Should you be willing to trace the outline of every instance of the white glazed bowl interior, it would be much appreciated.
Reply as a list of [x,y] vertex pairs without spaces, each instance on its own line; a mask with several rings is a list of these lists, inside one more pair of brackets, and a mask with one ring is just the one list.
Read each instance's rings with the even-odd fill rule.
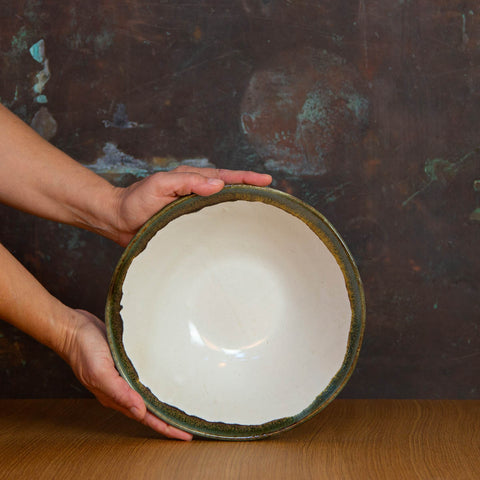
[[244,425],[259,425],[300,414],[324,391],[341,368],[346,356],[352,317],[352,308],[344,274],[335,256],[323,241],[301,219],[273,205],[257,201],[236,200],[207,206],[198,211],[180,216],[155,233],[142,252],[134,257],[125,276],[121,301],[121,316],[123,323],[123,346],[142,383],[162,402],[173,406],[191,416],[211,422]]

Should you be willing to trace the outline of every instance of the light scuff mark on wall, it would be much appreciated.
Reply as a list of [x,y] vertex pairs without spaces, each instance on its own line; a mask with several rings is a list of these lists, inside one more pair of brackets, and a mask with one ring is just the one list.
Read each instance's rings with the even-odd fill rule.
[[455,178],[464,165],[465,162],[480,152],[480,147],[478,147],[463,156],[457,161],[451,161],[441,158],[427,159],[424,166],[424,171],[427,177],[427,182],[418,190],[412,194],[402,203],[402,207],[406,206],[419,195],[427,191],[432,186],[435,184],[447,185]]
[[20,342],[16,339],[13,341],[2,334],[0,334],[0,358],[2,362],[8,361],[11,367],[25,367],[27,364],[27,362],[25,354],[24,349]]
[[32,128],[41,136],[48,141],[52,139],[56,135],[58,126],[56,121],[46,107],[41,107],[34,116],[31,123]]
[[86,166],[96,173],[107,178],[115,183],[120,182],[127,176],[132,176],[138,178],[143,178],[157,172],[165,172],[182,165],[204,168],[215,168],[215,165],[210,162],[207,158],[202,157],[194,158],[190,158],[179,160],[173,157],[154,157],[149,161],[139,159],[120,150],[117,145],[111,142],[107,142],[103,148],[103,155],[97,159],[95,163]]
[[[82,32],[77,30],[72,33],[66,38],[66,42],[70,49],[75,51],[90,50],[98,57],[105,54],[113,45],[115,34],[106,28],[97,33],[90,33]],[[77,15],[75,11],[71,11],[72,19],[75,19],[76,15]]]
[[19,89],[18,85],[16,85],[14,95],[12,100],[8,101],[1,98],[0,99],[0,103],[1,103],[6,107],[10,109],[18,100],[19,96]]
[[42,92],[44,91],[45,87],[51,76],[48,64],[48,60],[45,60],[44,64],[44,68],[36,74],[36,82],[33,87],[33,91],[35,95],[35,100],[39,103],[46,103],[46,96]]
[[471,213],[469,218],[473,221],[480,222],[480,207],[478,208],[477,208]]
[[345,182],[333,188],[323,196],[323,203],[328,204],[328,203],[332,203],[336,201],[341,197],[345,195],[345,187],[349,186],[353,182]]
[[[477,207],[470,215],[470,220],[480,222],[480,207]],[[480,180],[475,180],[473,184],[474,191],[476,192],[480,192]]]
[[102,122],[106,128],[130,129],[133,128],[149,128],[153,126],[152,124],[143,124],[129,120],[125,104],[118,104],[115,112],[112,121],[108,120],[103,120]]
[[29,33],[26,27],[22,26],[18,31],[16,35],[13,36],[11,42],[11,47],[7,55],[12,58],[16,58],[22,55],[28,48],[28,43]]
[[[112,47],[114,40],[114,34],[106,29],[104,29],[99,33],[93,36],[91,40],[94,46],[94,50],[97,55],[102,54]],[[86,40],[89,41],[89,39]]]
[[269,0],[241,0],[242,7],[247,14],[255,18],[260,18],[264,17],[268,18],[271,17],[275,7],[278,2]]
[[88,165],[88,168],[101,175],[113,175],[117,176],[132,175],[139,177],[144,177],[154,172],[153,171],[152,167],[147,161],[141,160],[121,151],[115,143],[107,142],[103,148],[103,156],[97,159],[95,163]]
[[[469,35],[467,31],[467,14],[463,13],[461,15],[461,31],[462,45],[460,49],[465,50],[470,40]],[[469,17],[473,17],[475,13],[471,10],[469,10],[468,15]]]

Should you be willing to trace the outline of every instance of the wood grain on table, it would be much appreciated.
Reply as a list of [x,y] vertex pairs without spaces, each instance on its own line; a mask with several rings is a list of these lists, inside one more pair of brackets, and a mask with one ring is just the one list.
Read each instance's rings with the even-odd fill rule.
[[250,442],[225,442],[197,439],[189,443],[164,439],[141,425],[99,405],[95,400],[0,400],[0,479],[67,479],[71,478],[94,479],[241,479],[401,479],[478,480],[480,476],[480,400],[336,400],[312,419],[290,431],[265,440]]

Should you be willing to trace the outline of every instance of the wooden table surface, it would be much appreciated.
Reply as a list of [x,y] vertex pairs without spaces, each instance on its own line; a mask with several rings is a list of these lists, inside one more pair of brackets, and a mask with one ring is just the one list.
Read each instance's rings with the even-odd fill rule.
[[269,439],[252,442],[225,442],[196,439],[189,443],[164,439],[141,425],[102,407],[94,400],[0,400],[0,479],[7,479],[163,479],[315,479],[432,479],[447,480],[480,479],[480,401],[380,400],[336,400],[316,417],[288,432]]

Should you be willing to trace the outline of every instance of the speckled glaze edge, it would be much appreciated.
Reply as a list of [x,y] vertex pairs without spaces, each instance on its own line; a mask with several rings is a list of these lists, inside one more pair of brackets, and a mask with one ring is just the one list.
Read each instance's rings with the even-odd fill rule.
[[[142,395],[148,409],[160,418],[172,425],[195,435],[218,440],[253,440],[263,438],[286,431],[306,421],[324,408],[336,397],[346,384],[354,370],[359,354],[365,327],[366,308],[363,288],[358,269],[349,251],[341,237],[327,219],[312,207],[293,196],[271,188],[242,185],[232,185],[211,196],[205,197],[194,195],[183,197],[168,205],[146,222],[129,244],[123,253],[113,274],[106,304],[105,317],[108,340],[115,364],[119,372],[132,388]],[[146,245],[155,233],[179,216],[198,211],[207,206],[236,200],[259,201],[278,207],[302,220],[325,244],[336,259],[344,276],[352,310],[352,316],[347,349],[342,366],[329,384],[306,409],[294,416],[279,419],[259,425],[241,425],[207,421],[190,415],[170,405],[164,403],[154,396],[151,391],[140,382],[136,371],[125,352],[122,341],[123,329],[121,310],[122,286],[129,267],[134,258],[145,249]]]

